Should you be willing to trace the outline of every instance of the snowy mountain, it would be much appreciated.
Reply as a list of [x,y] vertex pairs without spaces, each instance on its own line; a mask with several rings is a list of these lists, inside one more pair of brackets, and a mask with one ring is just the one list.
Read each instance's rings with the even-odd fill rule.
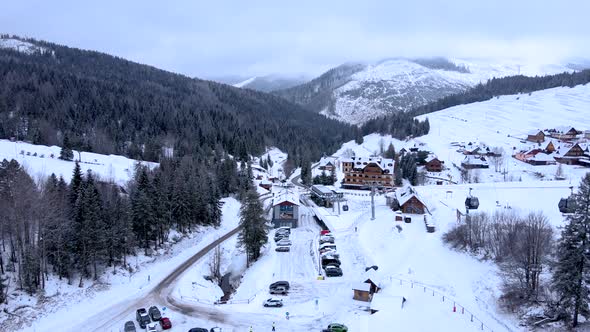
[[268,75],[266,76],[255,76],[242,81],[233,85],[234,87],[245,88],[251,89],[263,92],[270,92],[278,90],[286,89],[302,84],[308,80],[305,76],[291,77],[284,76],[278,75]]
[[551,74],[575,70],[586,65],[582,62],[562,64],[539,64],[516,59],[491,60],[473,59],[451,59],[439,58],[417,59],[393,58],[370,64],[344,65],[333,69],[306,84],[275,92],[282,97],[305,106],[328,117],[354,124],[361,124],[369,119],[392,112],[406,111],[412,108],[467,89],[491,78],[521,74],[529,76]]

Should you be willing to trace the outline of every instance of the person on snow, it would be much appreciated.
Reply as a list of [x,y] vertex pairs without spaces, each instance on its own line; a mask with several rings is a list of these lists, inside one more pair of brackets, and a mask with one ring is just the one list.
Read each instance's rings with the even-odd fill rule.
[[249,332],[253,332],[253,330],[252,326],[250,326],[249,331]]
[[275,322],[273,322],[272,325],[272,331],[276,331],[275,326]]
[[405,302],[406,302],[406,298],[404,297],[402,297],[402,303],[401,308],[403,309]]

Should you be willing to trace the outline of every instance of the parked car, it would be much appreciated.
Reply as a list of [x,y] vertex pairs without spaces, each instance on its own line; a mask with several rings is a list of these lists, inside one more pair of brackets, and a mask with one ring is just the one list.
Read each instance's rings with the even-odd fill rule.
[[291,232],[291,228],[289,227],[279,227],[277,230],[277,232],[287,232],[289,235]]
[[343,275],[341,268],[333,266],[326,266],[325,270],[326,276],[331,277],[338,277]]
[[276,248],[275,251],[280,252],[288,252],[290,251],[290,247],[288,246],[280,246]]
[[147,326],[146,331],[149,332],[157,332],[157,324],[155,323],[149,323],[151,324],[147,324]]
[[340,267],[341,263],[340,260],[336,259],[325,259],[325,258],[321,260],[322,267],[325,268],[329,265],[336,266],[336,267]]
[[136,332],[136,328],[134,322],[132,321],[127,321],[124,326],[124,332]]
[[192,328],[187,332],[210,332],[205,328]]
[[269,291],[270,294],[277,295],[286,295],[288,294],[288,290],[284,287],[282,286],[278,286],[274,288],[271,288]]
[[280,240],[276,243],[277,245],[278,246],[291,246],[292,244],[292,243],[289,239],[285,239],[285,238]]
[[162,318],[161,313],[157,307],[155,306],[151,306],[149,309],[149,314],[150,318],[154,321],[158,321]]
[[332,243],[332,245],[335,241],[334,237],[329,235],[323,235],[325,236],[321,236],[319,242],[321,244],[328,243]]
[[282,239],[287,239],[290,237],[286,234],[278,234],[274,236],[274,241],[277,242]]
[[336,250],[337,248],[335,244],[331,243],[324,243],[319,246],[319,250],[326,249],[331,249]]
[[329,325],[328,326],[327,330],[330,332],[348,332],[348,328],[343,324],[337,323],[333,323]]
[[172,324],[169,318],[168,317],[164,317],[160,319],[160,324],[163,330],[170,329],[172,328]]
[[222,328],[218,327],[215,327],[211,328],[209,332],[222,332]]
[[321,230],[320,233],[320,235],[324,235],[331,234],[330,230]]
[[320,255],[322,258],[333,259],[339,259],[340,257],[339,253],[337,251],[333,250],[329,250]]
[[328,244],[331,246],[321,247],[320,246],[319,253],[321,254],[325,254],[326,252],[335,251],[336,251],[336,246],[332,244]]
[[149,324],[151,321],[146,309],[145,308],[141,308],[136,310],[136,319],[142,329],[145,329],[147,324]]
[[282,299],[278,299],[268,298],[263,304],[264,307],[282,307],[283,305]]
[[270,285],[269,284],[269,289],[275,288],[278,287],[283,287],[287,289],[288,290],[290,289],[290,285],[288,281],[278,281],[276,282],[275,282]]

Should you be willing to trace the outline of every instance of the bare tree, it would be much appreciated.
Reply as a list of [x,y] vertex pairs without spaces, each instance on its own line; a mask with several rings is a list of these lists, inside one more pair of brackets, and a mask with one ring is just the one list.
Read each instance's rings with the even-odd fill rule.
[[495,173],[496,172],[500,172],[501,170],[501,166],[503,165],[504,161],[505,154],[503,149],[500,147],[494,147],[491,152],[493,153],[490,156],[491,161],[494,166]]
[[217,285],[221,286],[222,281],[222,277],[221,268],[222,260],[221,249],[219,245],[218,245],[210,257],[209,265],[211,278]]

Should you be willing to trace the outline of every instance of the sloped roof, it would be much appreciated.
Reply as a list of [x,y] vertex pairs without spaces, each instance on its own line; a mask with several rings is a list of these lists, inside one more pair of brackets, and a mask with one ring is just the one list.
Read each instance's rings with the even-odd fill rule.
[[413,197],[415,197],[421,202],[424,204],[423,200],[421,199],[420,198],[416,192],[412,187],[409,186],[397,191],[396,192],[396,198],[400,206],[402,206],[403,205]]
[[533,157],[529,158],[532,160],[539,161],[554,161],[554,157],[548,154],[544,153],[536,153]]
[[287,202],[291,203],[295,205],[300,205],[299,200],[299,198],[292,192],[288,190],[283,190],[274,196],[272,205],[273,207],[282,203]]
[[353,290],[357,290],[369,292],[370,291],[370,287],[371,285],[367,283],[361,282],[362,283],[358,283],[354,284],[352,288]]
[[575,128],[571,126],[558,126],[554,128],[554,132],[564,134],[573,129],[574,131],[575,129]]
[[485,157],[473,156],[467,155],[462,162],[462,164],[475,165],[489,165]]
[[541,133],[545,134],[544,133],[543,131],[539,129],[535,129],[535,130],[528,131],[527,134],[528,135],[536,135],[540,133]]
[[341,160],[344,162],[349,162],[353,163],[353,168],[364,168],[370,163],[374,163],[383,170],[389,170],[391,174],[393,174],[394,168],[394,160],[386,158],[378,157],[358,157],[354,157],[348,158]]
[[363,281],[369,280],[369,279],[375,284],[378,286],[382,285],[381,284],[381,277],[378,272],[371,268],[363,274]]
[[402,297],[400,296],[394,296],[377,293],[373,294],[373,295],[370,307],[375,310],[383,310],[399,306],[401,305]]
[[425,160],[426,163],[428,163],[434,160],[436,160],[434,159],[441,161],[434,155],[429,155]]
[[335,165],[336,159],[335,157],[328,157],[324,156],[326,157],[322,157],[319,162],[319,166],[325,166],[329,164],[334,165]]

